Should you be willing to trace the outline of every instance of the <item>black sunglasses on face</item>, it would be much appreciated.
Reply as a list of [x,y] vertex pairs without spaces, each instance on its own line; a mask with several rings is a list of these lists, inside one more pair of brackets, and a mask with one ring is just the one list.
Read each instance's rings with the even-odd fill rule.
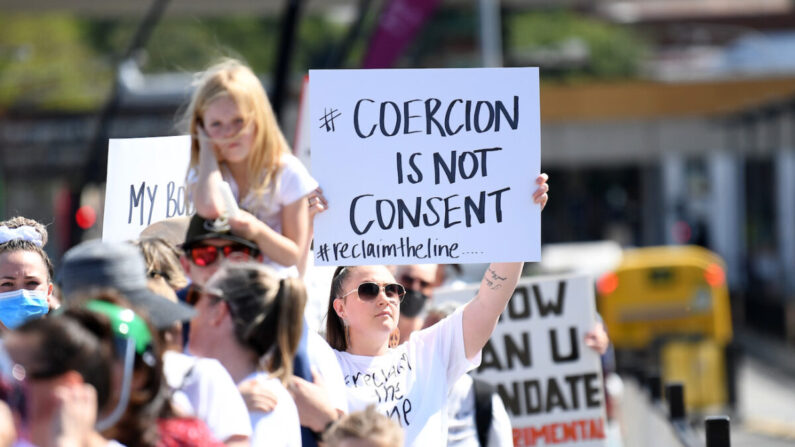
[[406,293],[405,289],[402,285],[395,283],[383,284],[383,285],[373,282],[365,282],[360,284],[357,288],[342,295],[340,298],[343,298],[355,292],[357,292],[360,299],[364,301],[370,301],[375,299],[379,294],[383,290],[388,299],[395,300],[401,302]]

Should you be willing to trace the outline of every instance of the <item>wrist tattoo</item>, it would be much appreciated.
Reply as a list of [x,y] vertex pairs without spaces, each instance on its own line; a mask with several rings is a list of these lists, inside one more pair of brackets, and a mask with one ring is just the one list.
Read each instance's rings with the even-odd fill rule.
[[508,278],[504,277],[498,275],[496,271],[490,267],[489,267],[484,278],[486,284],[490,289],[494,290],[498,289],[502,287],[502,283]]

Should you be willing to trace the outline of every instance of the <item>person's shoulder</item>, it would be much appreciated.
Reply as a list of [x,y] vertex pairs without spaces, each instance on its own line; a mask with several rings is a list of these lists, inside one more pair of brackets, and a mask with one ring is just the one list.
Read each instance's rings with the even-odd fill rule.
[[[266,372],[257,372],[253,377],[262,385],[266,388],[277,394],[285,394],[290,395],[286,388],[278,378],[273,376]],[[252,376],[249,376],[250,379]]]
[[306,168],[300,160],[296,156],[289,152],[285,152],[281,154],[280,163],[283,169],[288,169],[294,170],[297,169],[301,169],[306,170]]
[[456,327],[460,327],[463,316],[463,306],[461,306],[452,313],[429,327],[413,332],[410,336],[409,341],[418,344],[427,343],[429,339],[445,335],[450,333],[455,332]]
[[182,379],[190,370],[195,364],[196,358],[180,352],[168,350],[164,352],[162,357],[163,365],[163,372],[167,380],[171,386],[178,386]]
[[325,339],[316,332],[311,329],[307,331],[307,341],[308,347],[319,348],[325,350],[333,351],[333,350]]
[[169,369],[175,372],[180,371],[184,374],[190,370],[202,373],[211,374],[217,374],[226,373],[225,369],[219,361],[215,359],[201,357],[197,357],[176,351],[167,351],[163,353],[164,368]]

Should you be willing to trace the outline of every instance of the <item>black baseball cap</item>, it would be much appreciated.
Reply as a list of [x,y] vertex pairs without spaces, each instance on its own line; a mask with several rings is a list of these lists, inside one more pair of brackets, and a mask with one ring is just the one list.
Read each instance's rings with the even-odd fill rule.
[[222,239],[232,241],[247,246],[252,249],[255,253],[259,253],[259,248],[256,243],[247,239],[232,234],[230,227],[226,222],[220,219],[206,219],[196,214],[191,217],[185,237],[184,241],[181,245],[181,249],[188,250],[196,243],[210,239]]

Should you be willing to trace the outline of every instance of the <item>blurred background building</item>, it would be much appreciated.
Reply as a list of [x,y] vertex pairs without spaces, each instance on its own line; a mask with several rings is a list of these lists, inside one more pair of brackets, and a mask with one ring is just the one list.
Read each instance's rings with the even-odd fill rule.
[[54,260],[72,244],[100,234],[108,138],[143,137],[179,134],[178,113],[190,92],[192,74],[225,55],[244,59],[262,76],[289,139],[293,136],[301,80],[309,68],[540,66],[542,82],[542,169],[551,175],[552,199],[544,213],[543,242],[614,240],[625,246],[696,244],[711,248],[725,258],[736,320],[781,339],[795,342],[795,156],[795,10],[790,0],[321,0],[238,0],[106,1],[0,0],[0,215],[22,214],[50,224]]

